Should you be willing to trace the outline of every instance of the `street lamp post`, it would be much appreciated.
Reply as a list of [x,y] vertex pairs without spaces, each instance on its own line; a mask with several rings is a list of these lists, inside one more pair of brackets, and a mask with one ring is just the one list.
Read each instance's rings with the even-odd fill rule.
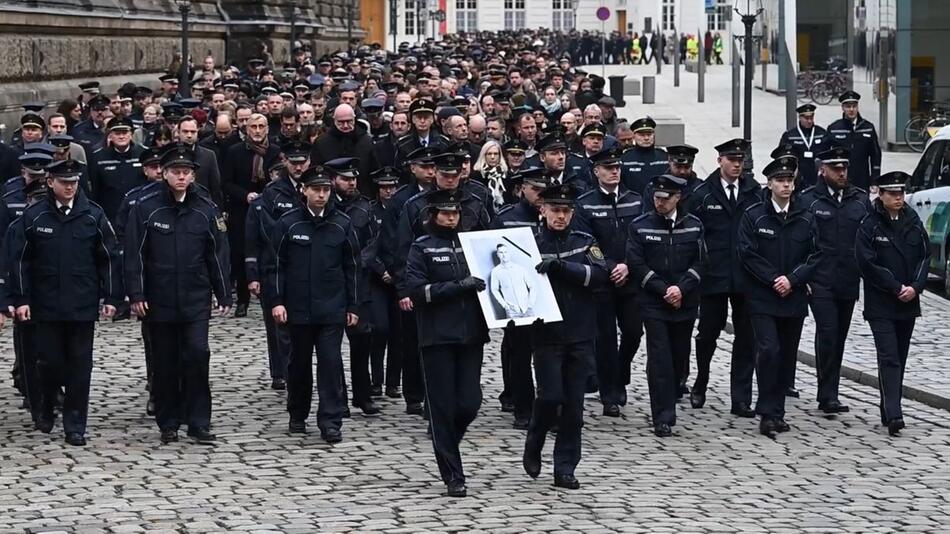
[[745,56],[744,83],[744,127],[743,134],[745,139],[751,141],[752,137],[752,91],[754,59],[753,52],[753,27],[758,17],[763,11],[761,4],[761,0],[756,0],[757,8],[754,12],[752,6],[753,0],[745,0],[746,8],[744,13],[738,9],[743,0],[737,0],[736,4],[735,11],[740,17],[745,29],[743,40]]
[[288,54],[289,58],[288,63],[293,65],[294,55],[293,51],[295,47],[296,29],[296,13],[297,7],[296,2],[290,2],[290,28],[289,43]]
[[577,13],[579,8],[580,0],[571,0],[570,4],[573,14],[573,23],[572,28],[577,29]]
[[181,98],[190,98],[189,53],[189,35],[188,16],[191,9],[191,0],[175,0],[178,6],[182,21],[181,34],[181,63],[179,73],[179,94]]

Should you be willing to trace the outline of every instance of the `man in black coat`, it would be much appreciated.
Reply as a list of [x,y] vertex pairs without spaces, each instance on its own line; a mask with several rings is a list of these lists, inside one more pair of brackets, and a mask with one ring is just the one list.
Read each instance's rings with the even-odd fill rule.
[[860,95],[853,91],[846,91],[839,98],[843,112],[842,117],[829,125],[827,129],[833,143],[848,148],[850,152],[849,179],[856,186],[866,190],[870,190],[881,170],[881,151],[875,126],[860,115],[859,106]]
[[132,143],[132,122],[123,116],[109,120],[108,127],[109,145],[92,153],[89,165],[89,175],[92,191],[91,198],[102,207],[110,221],[115,220],[118,209],[125,195],[132,189],[146,183],[141,167],[140,156],[144,149]]
[[651,182],[653,178],[662,174],[666,171],[669,165],[669,158],[666,152],[655,147],[655,131],[656,123],[650,116],[635,120],[631,125],[634,136],[635,146],[625,151],[621,158],[622,172],[622,180],[626,188],[642,196],[646,187]]
[[333,110],[333,124],[328,131],[315,142],[311,154],[311,165],[321,165],[333,159],[345,157],[353,157],[359,160],[358,170],[360,178],[358,184],[360,192],[364,195],[372,195],[374,188],[368,176],[379,167],[376,157],[373,140],[362,124],[356,122],[356,116],[352,107],[347,104],[340,104]]
[[191,148],[195,151],[195,160],[198,166],[196,182],[208,190],[212,199],[219,208],[224,208],[224,201],[221,184],[218,161],[214,151],[198,144],[198,121],[189,115],[178,120],[178,140]]
[[803,191],[807,188],[818,183],[818,171],[816,162],[818,154],[828,149],[832,143],[827,131],[823,128],[815,124],[815,114],[816,106],[810,103],[799,106],[796,110],[798,114],[798,122],[795,127],[783,133],[778,145],[791,145],[793,154],[798,158],[798,167],[799,183],[795,188]]

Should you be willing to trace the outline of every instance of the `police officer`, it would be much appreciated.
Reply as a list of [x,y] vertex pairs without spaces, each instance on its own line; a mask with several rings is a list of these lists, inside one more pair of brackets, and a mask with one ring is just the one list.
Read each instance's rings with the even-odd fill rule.
[[581,431],[583,424],[583,403],[587,379],[595,371],[596,307],[593,291],[609,283],[609,276],[604,256],[593,236],[570,228],[577,194],[571,185],[549,186],[542,194],[541,213],[544,219],[535,236],[542,260],[535,269],[548,276],[563,318],[562,322],[547,324],[538,321],[534,326],[534,367],[538,385],[538,393],[526,439],[522,466],[531,477],[536,478],[541,472],[541,453],[547,433],[556,424],[558,429],[554,451],[554,486],[576,490],[581,486],[574,473],[581,458]]
[[563,136],[558,133],[552,133],[542,138],[536,145],[541,163],[547,172],[550,184],[554,186],[565,184],[569,184],[578,192],[586,191],[591,185],[586,178],[574,173],[573,169],[566,168],[567,146]]
[[[637,285],[631,282],[626,258],[627,226],[643,212],[640,195],[629,190],[621,181],[621,152],[617,149],[603,151],[591,157],[596,182],[594,188],[578,197],[574,220],[575,228],[593,235],[603,251],[611,283],[595,291],[598,328],[596,348],[596,362],[597,376],[604,415],[614,417],[620,416],[620,406],[626,404],[626,386],[630,381],[631,363],[638,349],[642,335],[642,324],[635,297]],[[618,351],[617,336],[618,322],[620,326],[621,339]]]
[[669,155],[661,149],[655,147],[655,131],[656,123],[650,116],[636,120],[631,124],[635,145],[624,153],[621,159],[622,169],[622,181],[628,189],[640,195],[644,195],[644,190],[654,177],[662,174],[668,169]]
[[842,118],[835,121],[828,126],[828,132],[834,144],[848,148],[850,152],[849,179],[856,187],[869,190],[880,173],[881,163],[881,152],[875,126],[860,115],[859,106],[860,94],[850,90],[840,94],[839,99],[843,113]]
[[751,406],[753,374],[755,367],[751,326],[746,311],[746,299],[742,292],[741,277],[742,268],[737,252],[737,234],[740,218],[747,208],[761,200],[761,188],[752,176],[743,173],[743,163],[750,144],[745,139],[733,139],[717,146],[719,168],[694,190],[689,210],[702,221],[708,254],[707,268],[701,286],[701,302],[696,341],[697,377],[689,396],[693,408],[701,408],[705,403],[711,361],[716,349],[716,342],[726,322],[727,306],[731,306],[733,326],[735,330],[730,371],[731,413],[740,417],[752,418],[756,415]]
[[322,439],[329,443],[339,443],[342,439],[341,425],[346,403],[342,385],[343,368],[341,350],[344,328],[358,325],[359,246],[349,218],[332,203],[332,181],[329,174],[320,166],[308,169],[301,177],[305,205],[285,213],[276,223],[271,240],[275,248],[275,268],[266,288],[269,301],[273,303],[272,314],[277,323],[289,325],[292,350],[288,368],[288,390],[287,405],[290,416],[289,432],[305,434],[312,401],[313,373],[313,352],[317,353],[317,385],[319,400],[317,419]]
[[841,403],[838,396],[841,364],[854,306],[858,296],[860,280],[854,252],[854,238],[861,222],[870,209],[867,192],[849,183],[848,177],[849,153],[844,147],[830,147],[819,154],[820,166],[818,183],[801,194],[800,202],[813,216],[816,222],[818,243],[822,253],[820,263],[810,284],[809,302],[816,322],[815,353],[817,362],[818,386],[817,402],[820,410],[829,414],[849,412],[849,408]]
[[225,223],[212,201],[196,192],[194,152],[187,147],[178,143],[167,148],[161,159],[165,187],[157,187],[131,208],[125,235],[125,284],[133,313],[145,319],[151,340],[153,385],[157,424],[161,432],[161,443],[177,442],[180,423],[187,423],[189,436],[199,443],[212,443],[217,440],[210,430],[211,404],[208,334],[212,292],[216,298],[220,315],[227,315],[232,304],[229,280],[229,254]]
[[682,193],[686,187],[686,180],[670,175],[662,175],[651,180],[654,209],[635,219],[629,227],[626,249],[626,260],[630,267],[630,283],[641,287],[635,301],[640,306],[647,337],[647,373],[654,433],[661,438],[672,435],[671,427],[676,423],[676,400],[684,365],[688,366],[693,326],[696,318],[700,297],[699,286],[704,266],[705,250],[702,223],[682,207]]
[[890,435],[895,436],[905,427],[901,406],[903,377],[916,318],[921,315],[920,296],[926,285],[931,254],[929,237],[918,215],[905,204],[904,191],[911,176],[897,171],[884,174],[877,181],[879,197],[874,200],[872,209],[861,223],[856,240],[855,249],[857,265],[864,280],[864,317],[871,327],[877,353],[879,381],[881,424],[886,426]]
[[[512,411],[514,415],[514,429],[527,430],[535,397],[535,390],[531,367],[531,326],[518,326],[511,324],[505,327],[501,353],[502,374],[504,387],[500,397],[503,411]],[[503,207],[492,222],[492,227],[496,229],[527,227],[535,234],[540,223],[541,193],[549,186],[546,170],[540,166],[519,170],[518,179],[522,181],[522,196],[518,203]],[[492,279],[492,291],[500,295],[501,291],[496,280]]]
[[11,268],[10,298],[19,321],[34,321],[38,356],[36,364],[42,405],[36,425],[41,432],[49,433],[53,427],[55,401],[60,388],[64,386],[63,425],[66,443],[76,446],[84,446],[93,358],[94,325],[99,313],[99,298],[105,298],[101,314],[109,319],[123,296],[120,272],[120,260],[112,227],[99,206],[89,201],[78,187],[83,164],[73,161],[62,161],[51,167],[47,198],[28,207],[12,229],[10,250],[15,254],[9,261]]
[[[412,243],[407,262],[405,291],[413,301],[417,316],[418,338],[426,387],[426,402],[429,413],[433,446],[441,476],[450,497],[465,497],[467,492],[459,448],[459,444],[471,422],[475,419],[482,400],[480,381],[484,344],[489,340],[487,328],[475,293],[486,289],[485,281],[470,275],[458,238],[462,209],[462,191],[455,189],[438,189],[426,194],[428,216],[424,226],[426,233]],[[457,163],[443,161],[439,171],[440,175],[461,170]]]
[[831,142],[825,129],[815,124],[815,114],[816,108],[815,104],[808,103],[795,108],[799,118],[796,127],[784,132],[778,145],[791,145],[793,153],[798,160],[798,172],[801,182],[795,186],[803,190],[817,183],[818,171],[816,160],[818,154],[830,148]]
[[763,201],[752,206],[743,214],[738,234],[738,250],[747,279],[743,285],[755,338],[758,393],[756,412],[760,417],[759,433],[769,436],[790,430],[785,420],[785,391],[791,385],[803,323],[807,313],[807,292],[820,258],[813,215],[793,196],[796,174],[796,162],[790,158],[780,158],[770,163],[764,170],[770,195]]
[[418,149],[430,147],[439,150],[447,144],[444,138],[439,134],[434,126],[435,103],[427,98],[418,98],[411,103],[409,110],[412,126],[410,132],[397,140],[395,163],[396,168],[401,167],[406,161],[410,160],[409,155]]
[[115,117],[107,123],[109,145],[92,153],[90,164],[90,183],[93,199],[100,204],[110,220],[114,220],[122,200],[130,190],[146,183],[141,168],[140,156],[144,148],[132,143],[132,132],[133,126],[130,120],[124,117]]
[[70,133],[83,148],[86,154],[91,155],[94,151],[104,147],[106,140],[105,125],[109,112],[110,99],[102,94],[97,94],[89,100],[87,107],[89,116],[75,125]]

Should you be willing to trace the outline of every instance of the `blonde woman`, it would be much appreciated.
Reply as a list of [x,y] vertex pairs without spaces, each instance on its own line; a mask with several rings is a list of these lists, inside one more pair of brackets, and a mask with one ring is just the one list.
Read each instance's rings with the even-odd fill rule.
[[488,140],[482,147],[473,168],[473,178],[482,182],[490,191],[496,211],[505,204],[505,189],[504,180],[508,171],[508,167],[503,156],[503,150],[501,144],[495,140]]

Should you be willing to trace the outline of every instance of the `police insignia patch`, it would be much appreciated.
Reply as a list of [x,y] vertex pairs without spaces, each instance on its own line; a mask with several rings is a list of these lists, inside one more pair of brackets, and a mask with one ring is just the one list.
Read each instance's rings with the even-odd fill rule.
[[596,260],[603,260],[604,256],[601,250],[598,246],[594,245],[589,248],[589,252],[592,258]]
[[218,230],[221,232],[226,232],[227,228],[225,220],[223,216],[219,216],[215,218],[215,222]]

